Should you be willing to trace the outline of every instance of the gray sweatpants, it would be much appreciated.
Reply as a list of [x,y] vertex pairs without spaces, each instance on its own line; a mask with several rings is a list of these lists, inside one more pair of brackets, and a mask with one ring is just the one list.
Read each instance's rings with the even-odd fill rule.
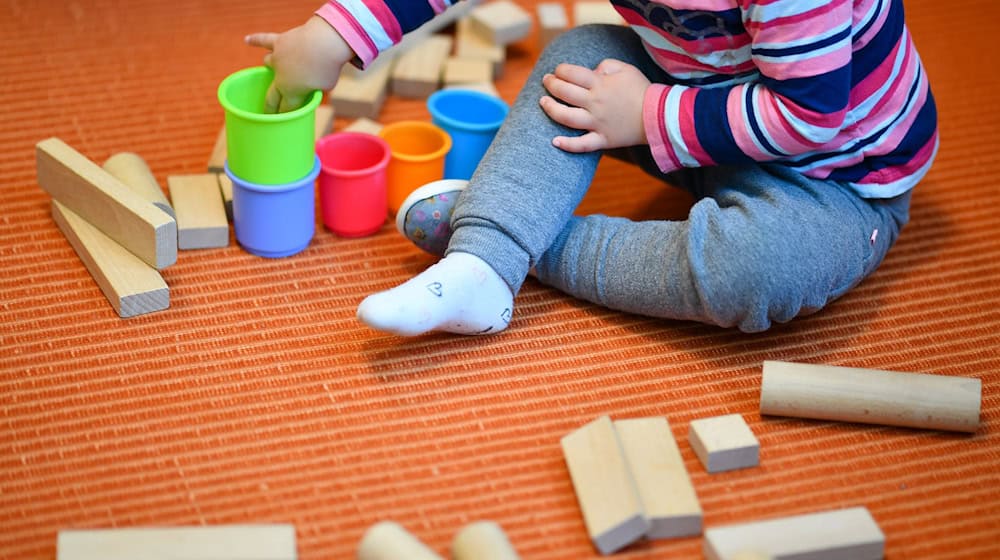
[[692,320],[754,332],[816,310],[849,290],[876,269],[908,220],[909,193],[890,199],[864,199],[837,182],[812,179],[774,163],[687,169],[664,175],[656,168],[647,145],[617,151],[651,174],[692,193],[696,200],[686,221],[636,221],[600,215],[577,217],[572,214],[588,189],[602,153],[572,154],[551,146],[554,136],[580,134],[550,120],[539,107],[538,99],[546,93],[540,79],[562,61],[592,68],[608,57],[639,67],[652,82],[669,83],[668,77],[648,57],[634,32],[622,26],[591,25],[570,30],[549,44],[515,102],[508,117],[456,205],[451,222],[453,233],[448,250],[475,254],[491,265],[517,294],[532,265],[539,280],[571,295],[615,309],[655,317]]

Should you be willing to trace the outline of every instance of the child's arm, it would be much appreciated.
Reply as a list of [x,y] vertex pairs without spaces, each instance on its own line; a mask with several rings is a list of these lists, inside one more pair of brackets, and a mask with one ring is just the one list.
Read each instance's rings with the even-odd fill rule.
[[586,131],[582,136],[558,136],[553,139],[553,145],[565,151],[578,153],[644,144],[646,140],[643,121],[643,107],[644,93],[651,83],[636,67],[617,60],[607,59],[592,70],[577,65],[561,64],[555,68],[554,73],[543,76],[543,83],[551,95],[542,97],[540,104],[544,112],[555,121],[565,126]]

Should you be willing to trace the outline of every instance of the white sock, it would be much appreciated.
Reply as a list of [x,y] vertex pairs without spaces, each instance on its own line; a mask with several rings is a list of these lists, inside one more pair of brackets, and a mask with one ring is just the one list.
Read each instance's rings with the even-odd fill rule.
[[374,329],[405,336],[414,336],[435,330],[468,335],[497,333],[505,329],[510,320],[513,307],[513,296],[507,284],[485,261],[469,253],[454,252],[408,281],[392,289],[369,296],[358,307],[357,315],[360,320]]

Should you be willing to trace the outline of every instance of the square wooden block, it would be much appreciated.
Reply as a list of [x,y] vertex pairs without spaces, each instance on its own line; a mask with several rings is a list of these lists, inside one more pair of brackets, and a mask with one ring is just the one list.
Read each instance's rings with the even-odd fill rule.
[[759,464],[759,443],[741,415],[733,414],[692,421],[689,428],[689,441],[696,454],[709,473],[720,472],[756,466]]

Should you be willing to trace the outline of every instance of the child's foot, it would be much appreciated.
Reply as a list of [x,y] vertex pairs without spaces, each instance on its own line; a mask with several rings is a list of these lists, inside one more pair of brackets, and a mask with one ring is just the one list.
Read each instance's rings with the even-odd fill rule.
[[418,188],[405,199],[396,215],[396,225],[399,232],[422,250],[439,257],[443,256],[451,236],[450,220],[458,195],[466,187],[468,180],[444,179],[426,184]]
[[358,307],[357,316],[364,323],[375,329],[405,336],[413,336],[436,330],[468,335],[491,334],[504,330],[510,321],[513,304],[513,296],[507,284],[485,261],[469,253],[454,252],[415,277],[395,288],[369,296]]

